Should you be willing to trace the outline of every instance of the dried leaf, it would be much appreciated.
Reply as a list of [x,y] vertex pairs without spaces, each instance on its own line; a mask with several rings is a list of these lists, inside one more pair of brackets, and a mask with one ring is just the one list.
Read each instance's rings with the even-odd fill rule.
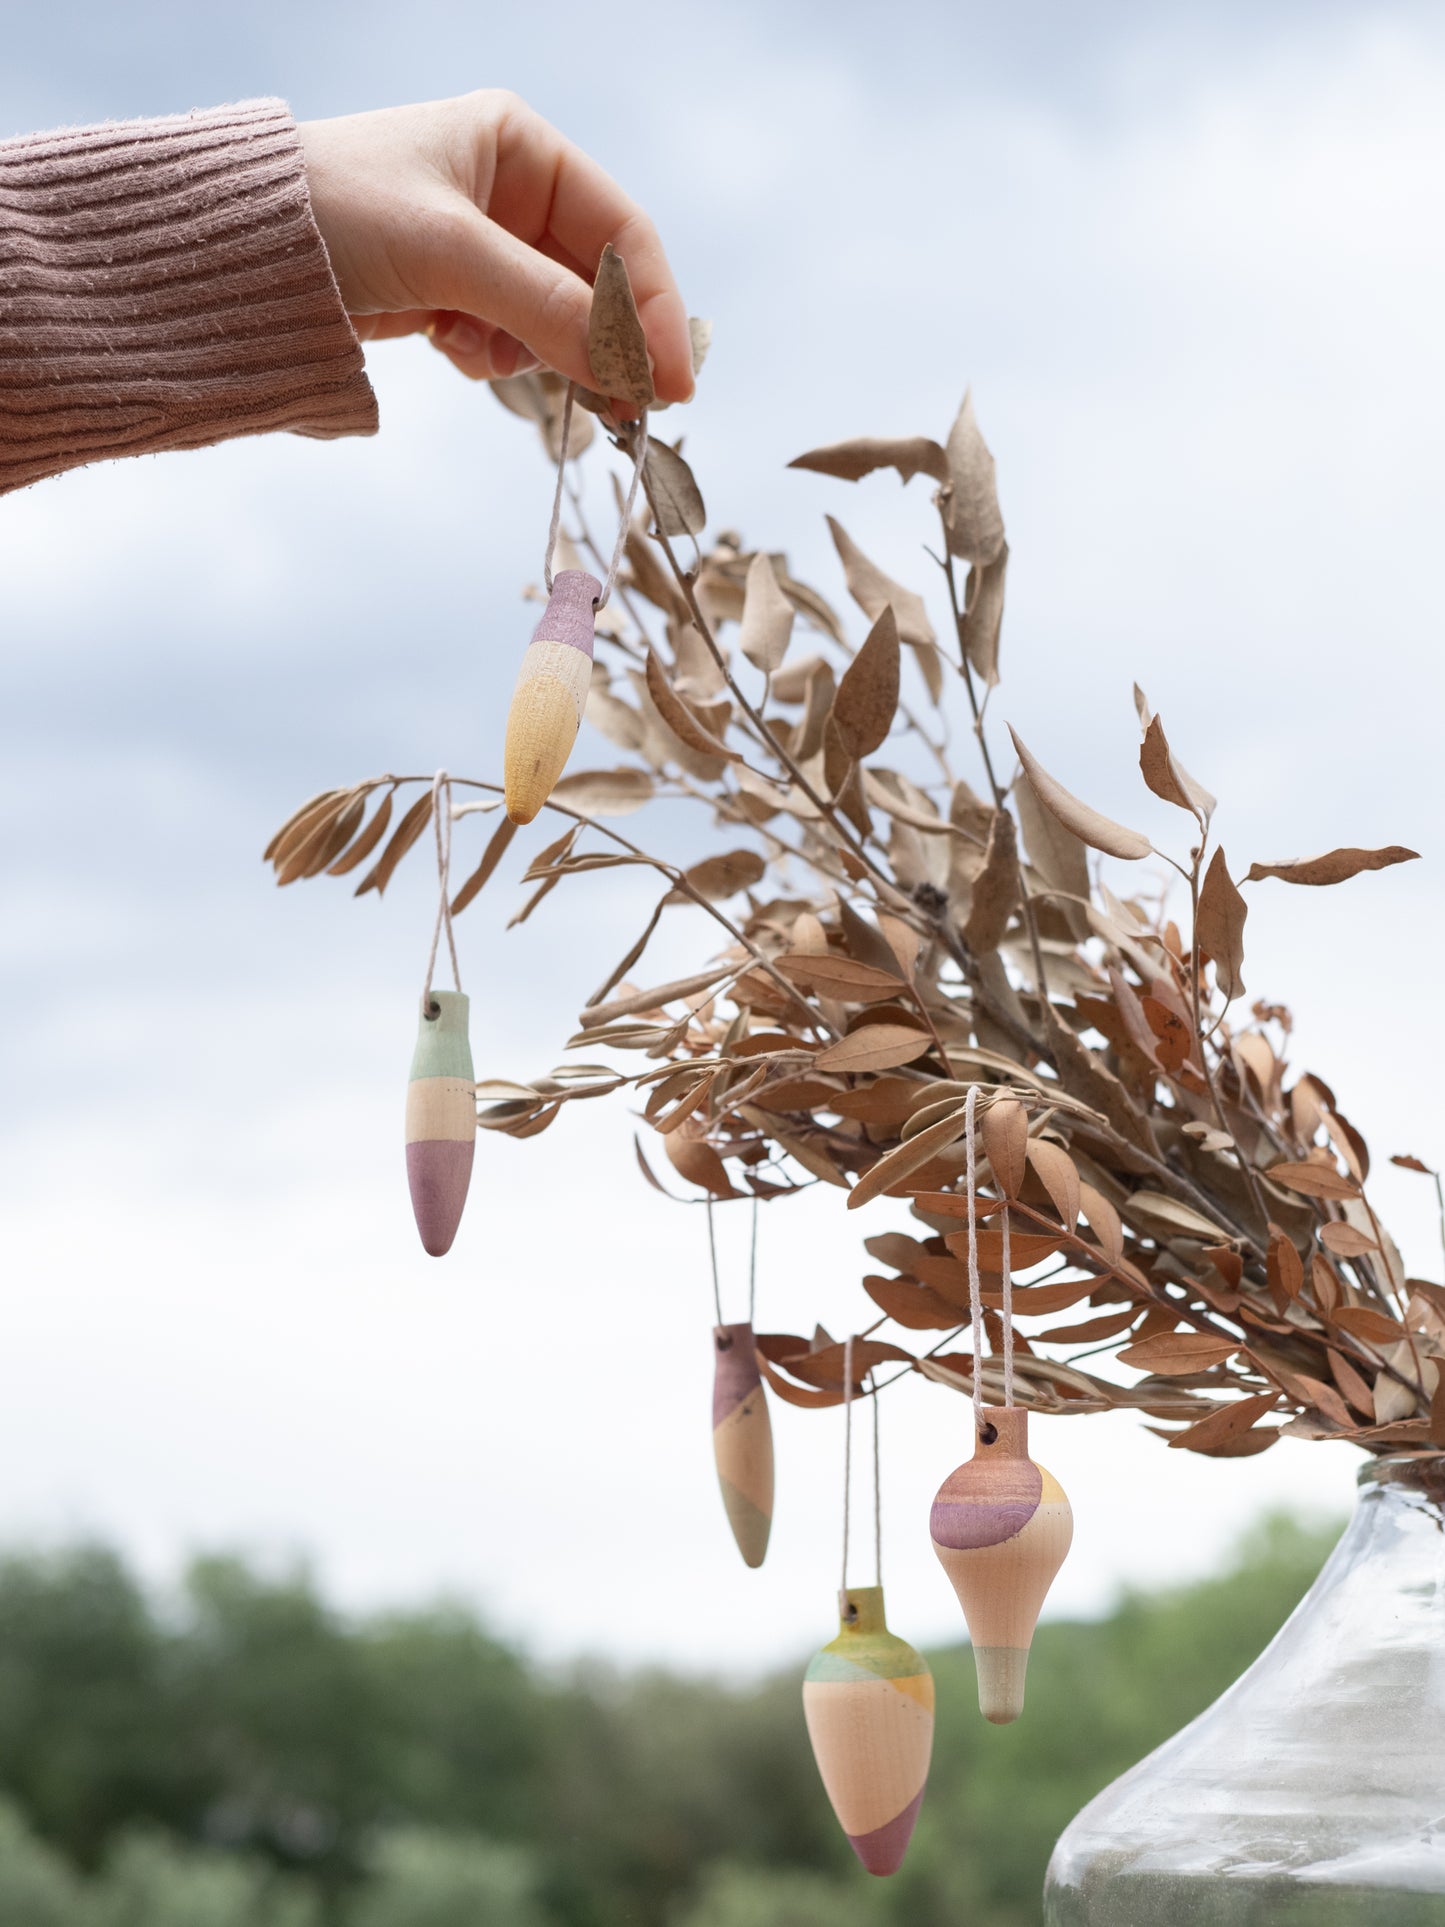
[[654,781],[649,773],[635,768],[621,766],[612,770],[582,771],[564,775],[552,790],[552,801],[583,814],[592,816],[629,814],[643,806],[653,795]]
[[886,1023],[867,1024],[819,1053],[812,1062],[819,1071],[853,1074],[890,1069],[913,1061],[932,1048],[929,1035],[910,1026]]
[[927,1287],[904,1279],[869,1274],[862,1279],[864,1289],[886,1316],[909,1330],[954,1330],[959,1324],[959,1308]]
[[459,889],[450,907],[450,914],[454,917],[464,911],[480,892],[495,870],[516,832],[517,825],[504,816],[498,824],[487,844],[480,863]]
[[965,944],[976,954],[996,950],[1002,941],[1009,922],[1019,904],[1019,866],[1013,817],[1006,810],[997,810],[992,814],[982,868],[974,880],[972,900],[963,933]]
[[961,1103],[955,1115],[941,1119],[892,1149],[865,1173],[851,1190],[848,1201],[848,1209],[855,1209],[920,1170],[940,1151],[955,1141],[965,1130],[964,1108]]
[[667,1004],[711,989],[737,966],[726,962],[718,962],[686,977],[644,990],[634,990],[605,1004],[595,1003],[582,1010],[580,1021],[584,1031],[595,1030],[617,1018],[641,1012],[657,1012]]
[[1220,992],[1228,1003],[1243,994],[1245,987],[1241,973],[1243,958],[1243,932],[1248,906],[1230,877],[1223,848],[1216,848],[1200,888],[1195,933],[1201,952],[1213,959]]
[[834,699],[832,715],[849,753],[857,760],[871,754],[885,742],[891,728],[899,697],[899,633],[892,608],[884,606],[861,649],[845,671]]
[[1161,799],[1172,803],[1196,816],[1202,827],[1206,827],[1216,807],[1216,799],[1194,781],[1172,755],[1158,715],[1147,722],[1140,752],[1141,771],[1148,787]]
[[588,356],[596,388],[604,398],[626,400],[641,408],[649,407],[655,399],[645,334],[638,313],[627,268],[609,241],[604,247],[594,283],[589,323]]
[[1223,1363],[1241,1347],[1243,1340],[1235,1338],[1216,1338],[1213,1334],[1197,1332],[1173,1332],[1160,1335],[1121,1349],[1117,1355],[1121,1361],[1138,1369],[1169,1376],[1204,1371]]
[[1130,1328],[1139,1315],[1139,1306],[1131,1305],[1123,1310],[1068,1326],[1059,1327],[1037,1334],[1037,1342],[1090,1344],[1111,1338]]
[[647,690],[663,722],[682,743],[702,754],[737,761],[734,752],[708,730],[674,689],[654,651],[648,648],[645,669]]
[[1402,1328],[1398,1322],[1379,1311],[1364,1306],[1341,1306],[1331,1314],[1330,1322],[1339,1329],[1375,1347],[1394,1345],[1402,1340]]
[[1010,725],[1010,734],[1026,776],[1037,798],[1069,831],[1091,847],[1126,860],[1138,860],[1151,853],[1152,847],[1148,838],[1114,822],[1075,797],[1045,771],[1024,745]]
[[381,894],[402,859],[422,834],[431,819],[433,800],[432,790],[427,789],[410,807],[393,833],[379,861],[358,886],[354,894],[359,896],[373,890]]
[[1065,1228],[1074,1231],[1081,1207],[1081,1185],[1076,1166],[1067,1152],[1061,1147],[1045,1139],[1029,1138],[1027,1146],[1027,1157],[1045,1188]]
[[644,466],[644,483],[659,531],[666,537],[701,534],[706,524],[706,512],[703,499],[690,467],[679,452],[657,441],[649,441]]
[[[1027,1168],[1028,1120],[1023,1105],[1015,1099],[996,1099],[983,1112],[980,1129],[984,1148],[996,1182],[1006,1197],[1016,1199],[1022,1189]],[[1020,1258],[1016,1262],[1021,1269],[1023,1262]]]
[[1319,1231],[1320,1242],[1336,1256],[1353,1257],[1379,1250],[1378,1242],[1352,1226],[1342,1222],[1332,1222],[1323,1226]]
[[945,451],[934,441],[925,437],[884,438],[860,437],[812,450],[791,461],[787,466],[853,481],[885,467],[896,469],[905,485],[915,474],[924,473],[941,482],[948,481],[949,473]]
[[1359,1188],[1354,1180],[1340,1173],[1331,1165],[1314,1162],[1299,1163],[1286,1161],[1269,1166],[1262,1174],[1272,1183],[1282,1185],[1292,1191],[1308,1197],[1320,1199],[1346,1199],[1357,1195]]
[[786,978],[842,1002],[871,1003],[896,996],[899,990],[898,979],[881,970],[833,952],[821,956],[790,951],[776,958],[776,968]]
[[790,641],[794,618],[793,605],[783,593],[770,557],[760,550],[749,563],[740,631],[739,645],[745,657],[765,674],[773,675],[782,664]]
[[665,1150],[674,1167],[685,1180],[719,1198],[730,1198],[738,1195],[732,1186],[721,1159],[715,1149],[701,1137],[677,1131],[663,1139]]
[[1171,1437],[1169,1441],[1171,1447],[1208,1452],[1238,1435],[1249,1431],[1259,1419],[1278,1405],[1278,1392],[1272,1391],[1246,1396],[1223,1406]]
[[1417,1157],[1409,1154],[1391,1155],[1390,1162],[1395,1165],[1418,1173],[1435,1176],[1434,1170]]
[[1123,1231],[1119,1216],[1113,1205],[1091,1184],[1080,1182],[1080,1213],[1093,1232],[1101,1249],[1111,1265],[1117,1266],[1123,1258]]
[[756,851],[739,849],[706,859],[684,872],[684,880],[696,891],[710,901],[722,901],[759,882],[766,873],[766,862]]
[[1267,1256],[1267,1279],[1278,1308],[1283,1312],[1290,1301],[1299,1296],[1304,1284],[1303,1262],[1293,1242],[1276,1227],[1272,1227]]
[[1004,610],[1005,582],[1009,553],[1005,542],[996,557],[986,563],[976,564],[970,569],[965,588],[961,643],[965,659],[988,687],[998,684],[999,641]]
[[987,564],[996,558],[1004,546],[1004,527],[997,496],[994,460],[978,428],[970,392],[966,393],[945,447],[950,480],[940,496],[950,553],[976,564]]
[[348,792],[341,789],[332,789],[313,796],[289,817],[273,835],[263,852],[262,862],[273,862],[284,856],[306,835],[318,816],[334,808]]
[[1356,1369],[1339,1353],[1331,1347],[1327,1351],[1329,1368],[1342,1394],[1356,1410],[1372,1421],[1376,1410],[1370,1387]]
[[1389,846],[1371,851],[1347,846],[1317,857],[1272,864],[1252,863],[1247,876],[1249,882],[1274,877],[1294,884],[1320,886],[1334,884],[1366,871],[1380,870],[1418,857],[1418,853],[1401,846]]
[[328,874],[339,877],[360,866],[378,845],[391,820],[394,791],[388,789],[371,820],[358,838],[330,867]]
[[892,580],[861,551],[838,522],[829,515],[826,520],[843,567],[849,591],[871,621],[876,621],[886,608],[892,608],[898,639],[916,647],[931,648],[936,645],[936,637],[921,596]]

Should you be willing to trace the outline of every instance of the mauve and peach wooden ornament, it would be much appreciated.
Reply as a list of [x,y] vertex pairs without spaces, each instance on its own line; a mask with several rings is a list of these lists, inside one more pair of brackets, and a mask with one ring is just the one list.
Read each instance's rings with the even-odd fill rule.
[[769,1541],[774,1501],[774,1455],[770,1417],[756,1359],[754,1334],[751,1322],[714,1327],[715,1367],[713,1406],[713,1440],[715,1461],[722,1498],[735,1541],[747,1567],[756,1568],[762,1565]]
[[934,1726],[934,1683],[926,1662],[910,1645],[887,1630],[882,1586],[851,1588],[840,1594],[840,1628],[837,1638],[816,1654],[808,1666],[803,1688],[805,1718],[818,1769],[839,1822],[861,1864],[873,1875],[890,1875],[902,1864],[923,1799],[930,1765]]
[[930,1527],[934,1548],[962,1605],[974,1649],[981,1712],[993,1723],[1008,1724],[1022,1712],[1029,1647],[1042,1603],[1072,1541],[1072,1511],[1061,1486],[1028,1455],[1027,1411],[1016,1407],[984,1407],[973,1458],[955,1470],[939,1489],[932,1507]]
[[430,1255],[443,1256],[452,1246],[466,1200],[474,1157],[476,1126],[475,1085],[468,1030],[469,999],[464,993],[430,990],[424,999],[408,1088],[406,1112],[406,1159],[412,1206],[423,1246]]
[[543,807],[562,772],[576,738],[586,702],[592,674],[596,604],[602,593],[602,583],[584,570],[562,570],[554,577],[547,605],[525,653],[509,711],[504,752],[504,791],[507,816],[516,824],[530,823]]

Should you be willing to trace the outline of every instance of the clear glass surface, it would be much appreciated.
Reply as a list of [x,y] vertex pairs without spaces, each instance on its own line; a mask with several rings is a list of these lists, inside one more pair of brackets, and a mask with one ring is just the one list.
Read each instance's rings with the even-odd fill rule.
[[1364,1467],[1355,1515],[1310,1592],[1256,1663],[1206,1712],[1095,1798],[1063,1832],[1050,1862],[1044,1898],[1048,1927],[1445,1927],[1445,1459],[1401,1456]]

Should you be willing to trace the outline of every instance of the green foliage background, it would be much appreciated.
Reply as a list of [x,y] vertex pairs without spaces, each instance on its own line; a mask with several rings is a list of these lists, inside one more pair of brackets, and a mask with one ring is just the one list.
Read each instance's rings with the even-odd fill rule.
[[1225,1576],[1169,1593],[1126,1597],[1103,1622],[1046,1624],[1035,1640],[1026,1717],[1004,1730],[979,1719],[967,1647],[930,1654],[939,1684],[939,1725],[928,1799],[905,1869],[888,1883],[863,1875],[836,1829],[812,1766],[798,1699],[800,1669],[745,1691],[664,1675],[542,1674],[457,1607],[349,1621],[330,1609],[306,1576],[268,1577],[233,1559],[198,1560],[177,1600],[150,1599],[115,1554],[96,1548],[0,1560],[0,1919],[10,1927],[945,1927],[973,1918],[1001,1927],[1037,1923],[1043,1872],[1055,1834],[1093,1793],[1206,1705],[1263,1647],[1317,1570],[1334,1535],[1274,1519],[1255,1531]]

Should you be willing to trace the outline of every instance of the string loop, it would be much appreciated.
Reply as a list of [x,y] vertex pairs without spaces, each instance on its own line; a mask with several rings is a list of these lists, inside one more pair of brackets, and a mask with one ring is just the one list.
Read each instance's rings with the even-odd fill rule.
[[451,800],[451,781],[445,769],[438,769],[432,787],[432,811],[436,841],[439,888],[439,903],[431,942],[421,1003],[424,1016],[432,1016],[432,984],[442,931],[445,927],[455,989],[461,991],[458,959],[451,916],[449,880],[452,833]]
[[[634,434],[632,475],[613,552],[599,596],[594,601],[594,609],[599,613],[608,603],[620,564],[644,467],[648,445],[647,411],[642,409]],[[563,409],[555,490],[544,561],[544,581],[549,596],[554,584],[552,560],[559,534],[563,491],[575,396],[575,383],[568,382]]]
[[[844,1476],[842,1561],[840,1598],[845,1616],[851,1616],[851,1603],[848,1599],[848,1571],[851,1507],[851,1411],[854,1381],[853,1364],[854,1335],[850,1334],[844,1343],[844,1395],[845,1461]],[[878,1387],[874,1382],[869,1390],[873,1408],[873,1482],[875,1539],[875,1586],[882,1586],[880,1435]]]

